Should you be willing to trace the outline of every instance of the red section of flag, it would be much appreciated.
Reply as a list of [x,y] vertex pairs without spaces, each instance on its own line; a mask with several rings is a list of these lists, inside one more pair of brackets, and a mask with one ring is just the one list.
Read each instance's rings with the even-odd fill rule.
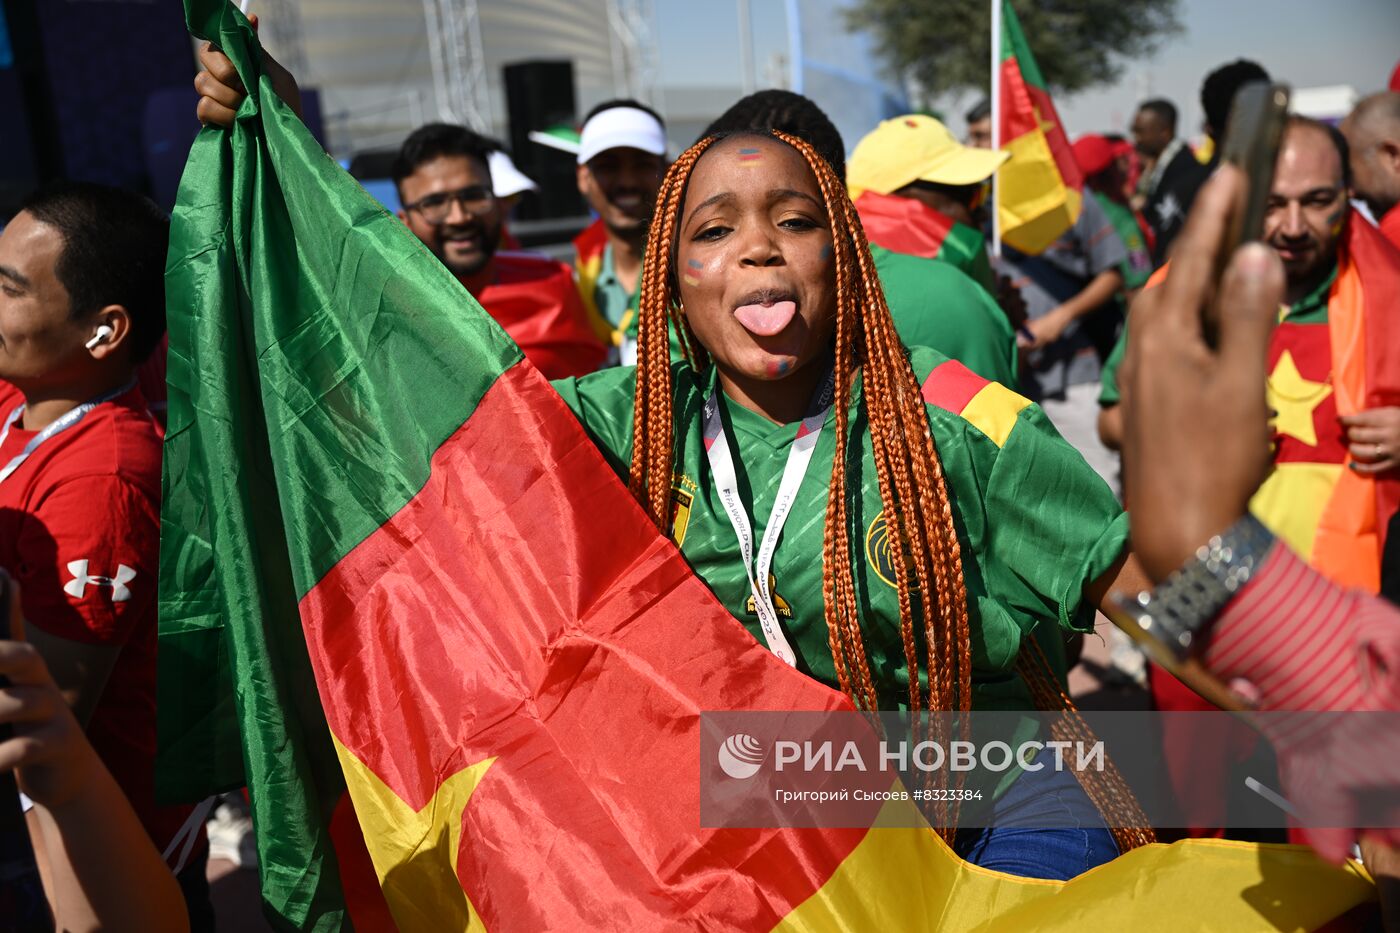
[[544,257],[519,254],[498,254],[496,261],[496,279],[476,296],[483,308],[500,324],[534,364],[550,379],[586,375],[601,366],[607,350],[588,325],[571,269],[566,265]]
[[1274,461],[1280,463],[1294,462],[1340,464],[1344,462],[1346,453],[1343,433],[1337,418],[1336,394],[1330,390],[1332,360],[1327,324],[1297,324],[1285,322],[1277,326],[1272,334],[1268,356],[1268,372],[1274,374],[1284,352],[1288,351],[1301,377],[1307,381],[1329,388],[1316,390],[1320,397],[1312,413],[1313,428],[1318,442],[1314,447],[1288,433],[1275,435],[1276,450]]
[[1013,55],[1001,61],[1000,100],[1000,145],[1004,147],[1010,140],[1035,131],[1039,128],[1039,121],[1033,109],[1030,91],[1022,75],[1019,64]]
[[698,912],[720,928],[768,929],[818,888],[865,834],[857,830],[709,830],[699,827],[700,712],[731,709],[849,709],[846,698],[781,663],[734,620],[650,523],[553,390],[528,366],[518,364],[498,379],[465,425],[436,453],[430,478],[416,498],[340,562],[302,602],[302,616],[330,727],[344,745],[414,809],[425,807],[442,781],[470,765],[496,757],[466,808],[458,877],[490,930],[543,930],[565,915],[615,929],[658,929]]
[[1065,186],[1083,191],[1083,176],[1050,95],[1045,89],[1031,85],[1025,81],[1016,57],[1012,56],[1004,59],[1001,64],[1000,98],[1001,146],[1005,147],[1010,141],[1028,133],[1042,131]]
[[[1365,303],[1366,351],[1366,408],[1400,406],[1400,324],[1396,312],[1400,307],[1400,250],[1371,225],[1357,216],[1349,218],[1345,249],[1346,260],[1354,263],[1361,280]],[[1379,531],[1383,545],[1389,517],[1400,511],[1400,481],[1393,474],[1376,479],[1376,506],[1381,519]]]
[[870,241],[893,252],[928,258],[935,258],[942,248],[944,241],[953,229],[954,221],[945,215],[912,199],[866,191],[855,202],[862,225]]
[[922,396],[926,403],[933,404],[954,414],[960,414],[989,381],[972,372],[955,360],[948,360],[933,369],[922,385]]

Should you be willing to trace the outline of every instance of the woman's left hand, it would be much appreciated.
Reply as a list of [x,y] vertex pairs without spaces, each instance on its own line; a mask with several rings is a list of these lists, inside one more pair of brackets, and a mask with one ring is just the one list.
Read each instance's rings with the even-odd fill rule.
[[1351,466],[1356,472],[1369,475],[1383,473],[1400,467],[1400,407],[1383,407],[1368,410],[1351,416],[1344,416],[1339,419],[1346,432],[1349,449],[1354,461]]

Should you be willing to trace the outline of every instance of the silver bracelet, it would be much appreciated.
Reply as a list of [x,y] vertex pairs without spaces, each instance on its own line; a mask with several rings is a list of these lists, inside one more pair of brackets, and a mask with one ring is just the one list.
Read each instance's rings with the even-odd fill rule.
[[1166,648],[1179,660],[1185,659],[1208,626],[1262,565],[1276,542],[1274,535],[1251,514],[1246,514],[1220,535],[1215,536],[1197,550],[1193,558],[1154,589],[1140,594],[1132,601],[1124,600],[1118,605],[1135,623],[1145,638]]

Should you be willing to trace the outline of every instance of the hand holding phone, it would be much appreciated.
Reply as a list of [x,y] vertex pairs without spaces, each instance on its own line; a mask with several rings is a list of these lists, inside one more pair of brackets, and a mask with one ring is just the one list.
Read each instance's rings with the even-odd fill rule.
[[[1241,245],[1261,237],[1282,134],[1287,121],[1290,92],[1286,85],[1258,82],[1243,86],[1235,96],[1220,151],[1222,164],[1233,165],[1245,174],[1245,185],[1238,193],[1216,261],[1214,272],[1217,286],[1230,259]],[[1217,339],[1219,314],[1213,302],[1206,308],[1203,325],[1207,343],[1214,348]]]
[[[1245,202],[1250,182],[1236,166],[1226,164],[1202,188],[1175,247],[1170,268],[1163,283],[1145,290],[1134,303],[1128,350],[1123,368],[1124,478],[1134,554],[1154,584],[1163,581],[1209,541],[1243,516],[1271,461],[1265,385],[1269,341],[1284,290],[1283,266],[1274,251],[1257,242],[1233,252],[1232,223]],[[1207,342],[1207,308],[1218,313],[1215,344]]]
[[[1200,190],[1175,249],[1165,281],[1144,291],[1134,303],[1129,345],[1123,369],[1124,473],[1134,552],[1153,582],[1161,582],[1195,553],[1196,549],[1242,516],[1269,463],[1269,435],[1264,395],[1268,341],[1284,289],[1279,257],[1260,244],[1243,251],[1238,247],[1260,237],[1280,141],[1287,117],[1288,89],[1262,83],[1245,87],[1237,94],[1221,151],[1222,167]],[[1179,660],[1132,617],[1132,603],[1125,603],[1109,618],[1135,638],[1145,641],[1155,660],[1206,698],[1228,710],[1247,705],[1194,660]]]

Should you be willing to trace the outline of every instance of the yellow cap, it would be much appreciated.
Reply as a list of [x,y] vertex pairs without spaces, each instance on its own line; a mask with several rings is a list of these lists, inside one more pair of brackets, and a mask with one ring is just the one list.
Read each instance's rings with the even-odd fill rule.
[[940,121],[925,115],[911,114],[883,121],[857,145],[847,165],[847,181],[853,192],[869,190],[882,194],[888,194],[918,180],[953,186],[978,184],[991,177],[1010,153],[963,146]]

